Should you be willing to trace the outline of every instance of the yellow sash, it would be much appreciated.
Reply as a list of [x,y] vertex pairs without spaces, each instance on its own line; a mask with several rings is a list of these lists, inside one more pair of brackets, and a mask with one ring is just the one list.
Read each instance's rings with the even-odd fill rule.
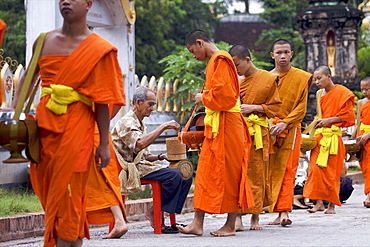
[[316,162],[317,165],[321,167],[326,167],[327,165],[329,154],[338,154],[338,136],[342,136],[341,128],[333,124],[330,128],[326,128],[326,127],[318,129],[315,131],[315,135],[321,133],[323,136],[319,143],[320,145],[320,152]]
[[254,136],[253,144],[255,145],[256,150],[261,148],[263,147],[263,143],[261,127],[268,127],[267,118],[265,117],[258,117],[258,116],[254,114],[250,114],[248,117],[244,117],[244,118],[247,123],[250,136]]
[[72,88],[67,86],[56,84],[50,84],[50,87],[42,87],[42,92],[41,97],[43,97],[47,95],[51,95],[51,96],[46,105],[47,108],[56,114],[61,115],[61,114],[65,114],[67,111],[67,106],[72,103],[79,101],[80,101],[89,106],[92,106],[91,100],[90,102],[87,98],[87,97],[79,93]]
[[[212,127],[212,131],[213,137],[214,139],[218,134],[220,119],[220,111],[218,111],[212,110],[206,107],[205,109],[206,115],[204,119],[204,124]],[[240,112],[240,99],[238,98],[236,105],[232,108],[226,111],[227,112]]]
[[362,131],[363,129],[364,133],[365,134],[370,132],[370,125],[366,125],[362,123],[360,125],[360,131]]

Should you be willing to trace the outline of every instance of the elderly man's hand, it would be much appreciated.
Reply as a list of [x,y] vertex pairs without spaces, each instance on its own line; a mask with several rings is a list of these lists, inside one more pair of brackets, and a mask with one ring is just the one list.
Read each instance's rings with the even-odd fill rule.
[[276,136],[281,134],[286,128],[289,124],[284,122],[281,122],[275,125],[270,127],[270,132],[272,136]]
[[165,124],[165,129],[173,129],[177,131],[179,131],[181,127],[180,124],[173,120],[170,121],[163,124]]

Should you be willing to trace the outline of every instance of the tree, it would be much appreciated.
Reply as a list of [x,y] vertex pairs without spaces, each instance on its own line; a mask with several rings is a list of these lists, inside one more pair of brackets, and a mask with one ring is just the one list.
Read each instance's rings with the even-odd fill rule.
[[196,28],[202,29],[212,36],[214,26],[218,23],[217,16],[227,12],[225,2],[223,1],[218,1],[215,3],[205,3],[200,0],[160,0],[156,1],[148,0],[136,0],[135,5],[137,16],[137,20],[135,25],[136,65],[136,72],[139,76],[148,75],[161,75],[165,65],[157,62],[175,50],[176,45],[184,45],[184,43],[187,33]]
[[6,22],[7,26],[3,42],[3,48],[5,57],[10,57],[14,60],[17,60],[19,64],[25,65],[26,36],[26,16],[24,4],[24,0],[9,0],[5,1],[0,1],[0,18]]

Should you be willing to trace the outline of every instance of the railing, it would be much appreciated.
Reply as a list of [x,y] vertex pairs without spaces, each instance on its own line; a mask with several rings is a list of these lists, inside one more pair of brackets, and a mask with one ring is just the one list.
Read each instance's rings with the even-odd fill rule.
[[[172,82],[170,81],[165,81],[163,77],[158,78],[152,76],[149,80],[147,76],[143,76],[140,81],[139,76],[135,75],[134,85],[132,87],[126,94],[127,104],[132,105],[132,94],[136,87],[142,86],[146,86],[155,92],[157,96],[157,101],[156,112],[177,112],[181,111],[181,106],[185,102],[178,102],[175,100],[169,101],[168,99],[172,94],[176,94],[179,83],[178,79]],[[1,64],[0,91],[0,109],[5,109],[10,107],[13,99],[13,94],[17,87],[20,79],[24,73],[25,69],[22,65],[18,65],[15,60],[10,60],[11,66],[6,60],[1,60]],[[40,98],[40,90],[38,90],[35,96],[34,102],[30,110],[35,110],[36,106],[39,102]]]

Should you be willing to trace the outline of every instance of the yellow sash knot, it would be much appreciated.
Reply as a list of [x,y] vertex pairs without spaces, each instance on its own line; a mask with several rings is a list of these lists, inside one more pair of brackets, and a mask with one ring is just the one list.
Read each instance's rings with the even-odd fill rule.
[[360,131],[364,131],[364,134],[366,134],[370,132],[370,125],[366,125],[362,123],[360,125]]
[[[220,111],[218,111],[212,110],[206,107],[205,109],[206,115],[204,119],[204,124],[212,127],[212,135],[214,139],[218,134],[219,132],[220,115]],[[236,105],[232,108],[226,111],[227,112],[240,112],[240,99],[238,98]]]
[[90,102],[87,98],[87,97],[81,94],[76,91],[71,87],[66,86],[57,84],[50,84],[50,87],[42,87],[42,92],[41,97],[43,97],[47,95],[51,95],[51,96],[46,105],[47,108],[56,114],[61,115],[61,114],[65,114],[67,111],[67,106],[72,103],[79,101],[80,101],[89,106],[92,106],[91,100]]
[[258,116],[254,114],[250,114],[248,117],[244,117],[244,118],[247,123],[250,136],[254,136],[254,138],[253,143],[256,149],[257,150],[263,147],[263,143],[261,127],[268,127],[267,117],[258,117]]
[[338,136],[342,136],[342,134],[341,129],[337,126],[333,125],[329,128],[326,128],[326,127],[318,129],[315,131],[315,135],[321,133],[323,136],[319,143],[320,145],[320,152],[316,162],[317,165],[321,167],[326,167],[328,162],[329,154],[334,154],[334,155],[338,154]]

